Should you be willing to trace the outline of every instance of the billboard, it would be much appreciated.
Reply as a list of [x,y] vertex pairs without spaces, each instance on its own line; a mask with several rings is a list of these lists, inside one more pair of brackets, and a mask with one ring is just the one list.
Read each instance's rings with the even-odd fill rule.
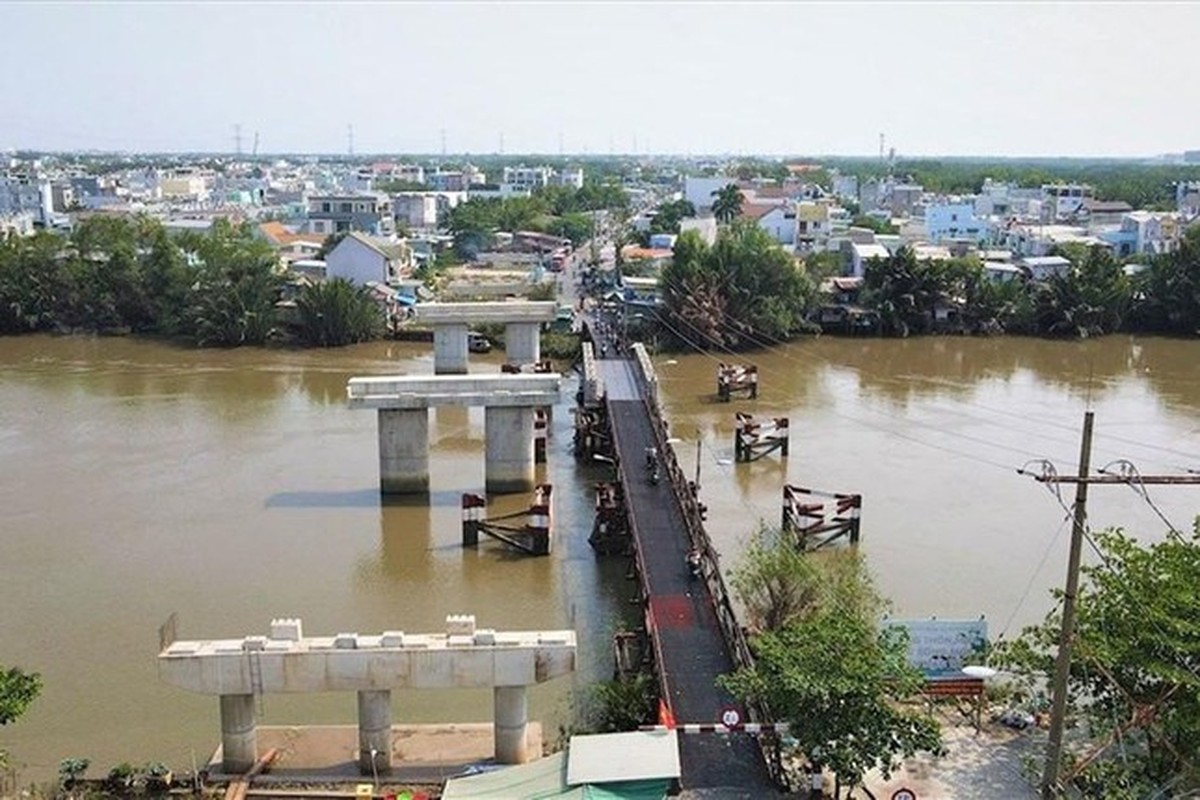
[[921,670],[928,676],[958,672],[965,665],[979,660],[978,652],[987,644],[987,621],[981,618],[974,620],[905,620],[885,619],[882,624],[886,628],[900,627],[908,631],[909,643],[908,661],[913,666]]

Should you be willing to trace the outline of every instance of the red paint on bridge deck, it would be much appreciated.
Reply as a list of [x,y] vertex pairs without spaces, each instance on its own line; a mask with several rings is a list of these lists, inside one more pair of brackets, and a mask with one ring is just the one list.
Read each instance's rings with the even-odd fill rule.
[[653,595],[649,600],[650,612],[653,623],[658,630],[694,628],[697,623],[692,598],[687,595]]

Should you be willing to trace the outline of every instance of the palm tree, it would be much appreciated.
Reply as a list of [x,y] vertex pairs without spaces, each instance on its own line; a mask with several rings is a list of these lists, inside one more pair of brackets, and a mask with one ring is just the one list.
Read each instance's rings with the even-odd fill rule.
[[730,183],[710,194],[715,198],[711,208],[718,222],[729,223],[740,214],[743,197],[741,191],[736,184]]

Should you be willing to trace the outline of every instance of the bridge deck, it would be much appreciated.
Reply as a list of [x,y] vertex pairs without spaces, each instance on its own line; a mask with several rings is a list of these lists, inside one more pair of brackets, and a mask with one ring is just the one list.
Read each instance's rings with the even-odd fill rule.
[[[712,598],[703,580],[691,577],[686,561],[689,546],[681,505],[666,477],[655,486],[648,481],[644,464],[644,449],[655,444],[647,408],[639,398],[632,361],[612,358],[598,362],[608,395],[608,408],[620,464],[623,471],[634,533],[644,569],[641,578],[649,603],[656,653],[673,713],[678,723],[718,722],[721,708],[734,703],[731,695],[716,686],[716,676],[733,671],[733,663],[718,624]],[[768,797],[776,793],[757,746],[748,735],[693,734],[679,737],[683,788],[690,790],[722,789],[720,796]]]

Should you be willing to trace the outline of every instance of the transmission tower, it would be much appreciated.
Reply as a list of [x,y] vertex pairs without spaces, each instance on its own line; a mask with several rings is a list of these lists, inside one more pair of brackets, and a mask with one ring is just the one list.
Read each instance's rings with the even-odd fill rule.
[[242,156],[242,131],[240,122],[233,125],[234,131],[234,138],[235,152],[238,156]]
[[353,156],[354,154],[354,130],[352,124],[347,124],[347,145],[348,155]]

